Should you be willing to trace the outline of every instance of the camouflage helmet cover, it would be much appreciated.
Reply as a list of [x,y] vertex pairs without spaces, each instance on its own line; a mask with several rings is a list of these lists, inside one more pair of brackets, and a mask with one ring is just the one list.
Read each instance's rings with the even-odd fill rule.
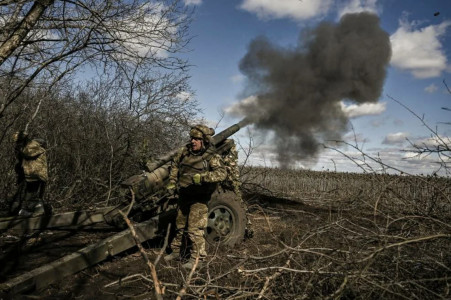
[[195,138],[201,138],[205,141],[210,142],[210,140],[211,136],[215,134],[215,133],[214,129],[201,124],[200,124],[193,126],[190,131],[190,137]]

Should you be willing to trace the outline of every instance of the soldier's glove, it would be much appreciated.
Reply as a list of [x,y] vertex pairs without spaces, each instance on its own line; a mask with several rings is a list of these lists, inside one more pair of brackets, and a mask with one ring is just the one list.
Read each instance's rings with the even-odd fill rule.
[[200,185],[201,183],[201,175],[199,174],[195,174],[193,177],[193,183],[196,185]]
[[167,192],[172,196],[176,195],[175,194],[176,189],[176,185],[173,183],[169,183],[166,188]]

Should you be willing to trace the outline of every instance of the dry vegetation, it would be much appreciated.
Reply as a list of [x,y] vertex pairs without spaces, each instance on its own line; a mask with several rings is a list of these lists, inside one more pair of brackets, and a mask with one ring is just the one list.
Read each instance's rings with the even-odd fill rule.
[[[255,235],[233,249],[217,249],[210,244],[208,261],[201,267],[191,273],[181,269],[180,264],[161,261],[156,266],[157,275],[162,287],[163,299],[175,299],[183,289],[185,293],[183,299],[444,299],[450,298],[451,248],[450,180],[445,178],[425,177],[414,178],[385,175],[342,174],[306,171],[286,171],[274,169],[250,168],[246,176],[254,181],[247,181],[244,188]],[[53,286],[38,295],[50,297],[66,296],[86,298],[103,297],[114,299],[146,299],[154,297],[154,282],[137,251],[136,255],[126,255],[101,265],[86,273],[78,275],[69,282]],[[145,251],[151,261],[155,261],[160,253],[161,244],[148,245]],[[411,183],[422,183],[431,194],[419,194],[411,187]]]
[[[243,168],[243,189],[255,235],[233,249],[217,249],[210,244],[208,261],[196,270],[187,273],[176,263],[168,264],[158,259],[162,240],[148,242],[142,251],[151,259],[144,264],[139,252],[132,251],[31,295],[46,299],[147,299],[155,297],[154,278],[160,280],[164,300],[182,297],[187,299],[451,299],[451,183],[449,177],[423,176],[400,176],[381,174],[350,174],[256,168]],[[179,97],[193,94],[188,84],[189,64],[177,56],[189,42],[190,11],[186,11],[181,0],[156,1],[161,5],[149,5],[149,1],[62,0],[58,1],[4,1],[1,15],[5,23],[0,39],[0,209],[4,209],[15,190],[14,157],[11,135],[16,131],[27,129],[32,136],[47,140],[50,179],[46,197],[56,211],[97,207],[114,203],[120,181],[138,171],[147,158],[163,154],[184,139],[187,129],[199,111],[197,102]],[[449,175],[449,142],[428,127],[440,143],[434,148],[412,145],[418,154],[436,154]],[[30,251],[41,251],[41,257],[46,255],[46,247],[60,248],[51,242],[52,233],[24,241]],[[82,83],[75,77],[85,70],[98,74],[90,82]],[[156,43],[149,52],[131,51],[130,43],[137,39],[138,50],[149,46],[149,40]],[[21,22],[25,15],[36,16],[29,22]],[[157,265],[151,277],[149,266],[152,262]],[[15,41],[8,38],[18,32],[21,36]],[[82,241],[81,246],[94,241],[90,238]],[[31,13],[38,8],[41,14]],[[26,23],[29,29],[20,28]]]

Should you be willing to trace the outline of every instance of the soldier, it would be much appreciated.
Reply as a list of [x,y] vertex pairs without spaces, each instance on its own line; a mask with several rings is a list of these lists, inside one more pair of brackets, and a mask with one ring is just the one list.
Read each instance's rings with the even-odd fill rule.
[[216,188],[218,183],[224,180],[227,176],[227,172],[223,165],[222,158],[214,152],[211,142],[211,136],[214,135],[214,130],[203,125],[197,125],[191,128],[190,133],[191,142],[180,149],[173,159],[167,189],[170,194],[178,193],[178,205],[176,223],[176,232],[170,246],[172,253],[166,256],[164,260],[169,261],[175,259],[180,259],[183,234],[186,234],[192,245],[192,251],[190,260],[182,266],[185,268],[191,269],[197,256],[201,262],[206,256],[204,232],[207,225],[208,209],[207,204]]
[[10,213],[15,214],[18,210],[18,215],[27,217],[36,214],[47,213],[49,208],[44,204],[43,197],[47,180],[48,180],[47,159],[45,145],[44,141],[40,139],[31,139],[26,132],[21,131],[13,134],[13,140],[15,143],[15,153],[17,160],[15,168],[18,188],[10,208]]
[[223,160],[227,173],[227,178],[221,184],[224,189],[228,189],[234,191],[237,196],[241,199],[241,193],[240,189],[241,185],[240,178],[240,174],[238,166],[238,152],[234,143],[233,140],[227,140],[233,142],[233,146],[222,156]]
[[[248,216],[249,214],[247,205],[244,201],[242,197],[241,189],[240,171],[238,165],[238,151],[236,150],[236,146],[233,140],[230,141],[233,142],[233,146],[222,156],[225,167],[227,171],[227,178],[220,185],[225,189],[231,190],[235,193],[245,209]],[[251,221],[249,217],[247,217],[247,220],[245,236],[250,239],[253,235],[252,225]]]

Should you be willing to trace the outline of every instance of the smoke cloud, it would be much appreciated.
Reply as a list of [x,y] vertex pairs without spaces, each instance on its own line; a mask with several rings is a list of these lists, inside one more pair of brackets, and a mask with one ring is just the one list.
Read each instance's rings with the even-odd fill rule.
[[247,78],[248,85],[243,96],[253,96],[238,104],[233,111],[235,115],[241,116],[261,130],[274,133],[274,142],[277,148],[278,160],[282,167],[288,167],[294,161],[316,158],[319,152],[321,143],[326,140],[340,139],[348,129],[348,120],[341,108],[340,100],[352,100],[355,104],[376,103],[380,97],[391,53],[389,35],[380,28],[378,16],[369,13],[345,14],[337,24],[323,22],[314,29],[301,33],[298,46],[288,49],[277,46],[264,37],[259,37],[250,43],[248,52],[240,62],[240,69]]

